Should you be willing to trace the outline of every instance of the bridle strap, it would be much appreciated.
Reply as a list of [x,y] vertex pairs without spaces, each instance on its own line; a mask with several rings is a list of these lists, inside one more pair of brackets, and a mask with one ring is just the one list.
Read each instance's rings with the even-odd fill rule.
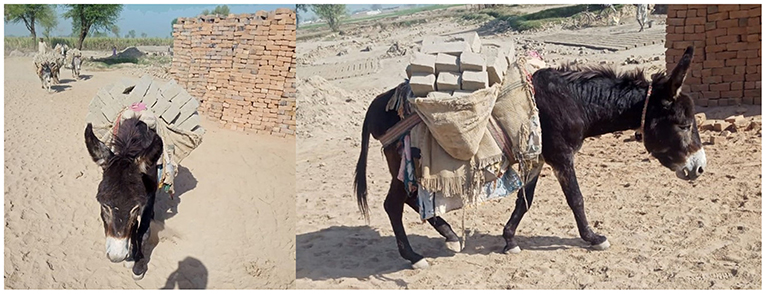
[[651,95],[652,91],[652,85],[650,84],[648,88],[642,112],[640,129],[636,132],[636,137],[637,141],[642,141],[643,136],[644,132],[645,122],[648,105],[649,99]]

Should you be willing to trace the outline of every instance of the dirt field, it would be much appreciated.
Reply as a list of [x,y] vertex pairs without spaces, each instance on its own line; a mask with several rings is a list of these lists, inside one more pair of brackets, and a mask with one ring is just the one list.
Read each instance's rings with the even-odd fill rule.
[[[404,223],[413,249],[427,258],[432,267],[424,270],[411,270],[410,263],[399,256],[390,224],[382,206],[390,179],[378,141],[372,140],[367,170],[372,223],[366,225],[357,208],[352,186],[354,168],[359,154],[361,126],[367,106],[375,96],[395,86],[406,78],[404,70],[412,52],[424,35],[452,33],[482,28],[478,26],[461,26],[448,19],[432,19],[427,23],[405,28],[384,28],[377,26],[339,36],[300,41],[298,48],[299,67],[297,165],[297,212],[300,218],[296,228],[296,287],[302,289],[331,288],[436,289],[584,289],[760,289],[762,281],[761,200],[761,129],[731,134],[725,140],[704,146],[708,161],[707,172],[693,184],[679,180],[646,152],[642,145],[632,140],[633,132],[616,133],[588,139],[578,154],[576,166],[589,220],[595,231],[608,237],[613,247],[605,251],[590,251],[578,235],[573,215],[550,168],[546,166],[537,187],[534,204],[519,226],[517,241],[523,251],[517,255],[500,254],[504,244],[501,232],[513,209],[515,195],[466,210],[467,245],[463,252],[453,255],[445,247],[443,238],[409,208],[405,208]],[[599,37],[638,32],[636,19],[625,19],[625,25],[574,31],[548,31],[525,35],[480,33],[484,40],[517,41],[517,51],[526,43],[531,49],[544,50],[544,57],[557,63],[575,61],[611,64],[622,69],[636,68],[665,69],[664,47],[662,43],[613,52],[595,49],[539,43],[545,36],[560,33]],[[337,75],[338,62],[352,63],[382,57],[378,66],[350,77],[328,81],[315,75]],[[723,119],[739,110],[750,120],[761,121],[760,105],[743,108],[697,108],[711,119]],[[457,232],[460,228],[462,212],[456,210],[445,217]],[[656,22],[645,34],[663,34],[665,25]],[[700,135],[705,142],[721,132],[704,131]],[[396,42],[406,53],[388,54]],[[620,65],[630,58],[640,60],[640,64]]]
[[221,129],[213,122],[203,119],[202,125],[208,130],[200,147],[182,162],[176,184],[176,197],[173,201],[165,193],[158,193],[149,247],[153,247],[147,273],[141,281],[133,281],[130,270],[121,263],[112,263],[105,257],[103,224],[99,216],[99,205],[95,198],[101,171],[88,155],[83,137],[87,107],[99,88],[126,77],[126,72],[82,70],[86,80],[74,81],[69,71],[61,70],[62,84],[53,88],[60,92],[48,94],[41,87],[29,57],[7,57],[5,61],[4,101],[5,105],[4,270],[5,287],[14,289],[85,288],[89,289],[232,288],[288,288],[294,286],[295,254],[294,237],[295,211],[293,206],[295,178],[295,140],[248,134]]

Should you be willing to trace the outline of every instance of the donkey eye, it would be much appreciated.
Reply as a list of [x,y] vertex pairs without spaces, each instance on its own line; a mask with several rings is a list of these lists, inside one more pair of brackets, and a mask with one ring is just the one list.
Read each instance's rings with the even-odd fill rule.
[[685,125],[680,125],[679,128],[685,131],[686,131],[690,130],[691,126],[692,125],[689,124]]

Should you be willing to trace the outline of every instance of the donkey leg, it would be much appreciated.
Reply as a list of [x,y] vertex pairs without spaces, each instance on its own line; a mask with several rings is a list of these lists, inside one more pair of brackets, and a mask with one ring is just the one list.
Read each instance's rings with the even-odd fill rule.
[[[457,252],[461,252],[461,246],[459,238],[450,225],[444,220],[441,217],[437,216],[427,220],[430,225],[441,235],[446,238],[446,246],[450,251]],[[419,212],[419,206],[416,197],[407,197],[406,203],[413,209],[417,212]]]
[[155,197],[154,195],[150,195],[147,205],[142,213],[140,222],[138,227],[131,239],[131,240],[135,245],[133,251],[135,263],[133,265],[132,271],[134,280],[141,280],[148,269],[148,259],[144,259],[143,248],[144,242],[148,239],[149,229],[154,216],[154,203]]
[[609,248],[610,244],[605,236],[594,233],[588,223],[585,212],[583,198],[576,177],[573,162],[570,161],[565,164],[554,166],[552,165],[555,174],[559,182],[566,197],[567,202],[574,214],[575,218],[581,238],[592,245],[593,249],[602,250]]
[[403,210],[407,195],[402,182],[393,178],[387,196],[384,203],[384,207],[392,226],[400,255],[405,259],[410,261],[415,269],[427,268],[428,264],[424,257],[414,252],[410,245],[403,225],[402,218]]
[[[525,213],[528,211],[527,204],[531,207],[534,197],[534,193],[539,176],[535,176],[530,182],[526,184],[523,190],[519,190],[517,194],[517,198],[514,211],[513,211],[509,220],[505,226],[503,232],[503,238],[507,241],[502,253],[511,253],[515,254],[521,252],[521,250],[514,240],[515,234],[518,226]],[[526,200],[524,197],[526,194]]]

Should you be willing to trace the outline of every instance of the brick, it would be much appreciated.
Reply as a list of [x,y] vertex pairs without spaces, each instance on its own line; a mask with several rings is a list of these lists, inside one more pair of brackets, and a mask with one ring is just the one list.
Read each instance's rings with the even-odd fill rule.
[[493,85],[496,83],[502,83],[509,66],[507,59],[503,56],[501,52],[497,51],[498,52],[488,54],[487,59],[487,69],[489,80],[489,85]]
[[413,73],[413,75],[409,82],[409,83],[414,95],[418,97],[423,97],[429,93],[435,90],[436,76],[433,74],[427,74]]
[[[758,56],[758,51],[756,50],[739,50],[736,55],[736,58],[757,58]],[[759,39],[755,42],[760,42],[760,35],[755,35]],[[747,41],[750,42],[750,40]]]
[[727,32],[727,29],[725,28],[714,29],[716,30],[707,31],[705,34],[706,38],[711,39],[722,36],[725,36]]
[[709,14],[707,16],[707,21],[712,22],[714,22],[728,19],[728,12],[721,12],[717,13]]
[[746,59],[725,59],[725,66],[742,66],[746,64]]
[[444,53],[440,53],[436,55],[435,68],[436,72],[459,72],[460,70],[458,58],[459,57]]
[[746,66],[735,66],[734,69],[734,74],[737,75],[741,75],[746,73]]
[[730,75],[726,75],[722,77],[723,82],[724,82],[743,81],[745,76],[744,74],[734,74]]
[[718,92],[722,91],[726,91],[730,90],[730,84],[728,83],[722,83],[718,84],[713,84],[709,85],[710,91]]
[[689,24],[687,24],[684,28],[684,33],[687,34],[694,34],[695,30],[695,25]]
[[414,58],[410,65],[410,72],[431,74],[435,72],[436,56],[434,55],[426,54],[418,52],[415,52],[413,56]]
[[[722,91],[721,94],[722,97],[735,98],[742,98],[743,96],[743,91],[741,90],[734,90],[732,91]],[[730,101],[730,104],[732,104],[732,101]]]
[[716,44],[726,44],[727,46],[727,50],[729,50],[728,47],[730,44],[738,41],[738,37],[737,36],[723,35],[725,36],[720,36],[715,38],[716,42]]
[[755,58],[747,58],[746,61],[746,65],[751,66],[756,66],[761,64],[761,58],[757,57]]
[[743,88],[747,90],[748,89],[755,89],[755,81],[746,81],[743,83],[744,87]]
[[746,41],[749,42],[761,42],[761,35],[759,34],[750,34],[746,36]]
[[702,94],[705,99],[715,99],[720,98],[720,92],[708,91],[703,91]]
[[734,68],[726,67],[721,67],[719,68],[713,68],[712,70],[712,74],[715,76],[732,75],[734,72]]
[[723,60],[707,60],[703,61],[703,68],[717,68],[724,67],[725,63],[725,61]]
[[739,23],[737,19],[728,19],[724,20],[718,21],[717,22],[716,24],[718,28],[726,28],[735,27],[739,26]]
[[716,13],[720,10],[718,10],[718,6],[714,5],[708,5],[706,10],[708,14]]
[[466,90],[470,91],[482,89],[487,88],[488,84],[488,76],[486,71],[464,71],[461,76],[461,90]]
[[742,50],[746,49],[748,44],[745,42],[735,42],[731,43],[728,43],[726,44],[728,52],[729,51],[733,51]]
[[485,71],[486,67],[486,62],[484,58],[481,54],[477,53],[467,52],[463,52],[465,53],[461,54],[459,59],[460,65],[460,71]]
[[686,26],[693,25],[704,25],[707,20],[705,17],[688,17],[690,18],[686,18],[685,24]]
[[[678,11],[674,11],[675,13],[674,17],[685,18],[687,15],[687,11],[685,10],[682,10]],[[669,19],[671,17],[669,11],[668,15]]]
[[761,8],[753,8],[755,9],[750,9],[748,10],[748,14],[747,16],[751,18],[758,17],[760,17],[762,13],[761,10]]
[[476,31],[472,32],[471,32],[460,35],[455,38],[460,39],[461,39],[468,44],[471,50],[471,52],[476,53],[481,53],[482,43],[480,38]]
[[712,53],[721,52],[727,49],[725,44],[721,44],[719,45],[708,45],[705,47],[705,51],[709,53]]
[[428,54],[434,54],[443,53],[455,56],[459,56],[462,52],[472,52],[469,44],[460,40],[459,42],[449,42],[429,44],[424,44],[421,50],[421,52]]
[[705,32],[705,26],[703,25],[696,25],[695,24],[694,29],[695,36],[697,36],[700,38],[704,39],[704,36],[705,35],[701,34]]
[[734,11],[739,9],[739,5],[735,4],[731,5],[723,4],[719,4],[718,7],[719,11]]
[[736,10],[734,11],[730,11],[729,13],[729,17],[733,19],[736,18],[744,18],[748,17],[749,10]]
[[460,74],[455,72],[439,72],[436,81],[436,90],[443,91],[449,91],[460,90]]

